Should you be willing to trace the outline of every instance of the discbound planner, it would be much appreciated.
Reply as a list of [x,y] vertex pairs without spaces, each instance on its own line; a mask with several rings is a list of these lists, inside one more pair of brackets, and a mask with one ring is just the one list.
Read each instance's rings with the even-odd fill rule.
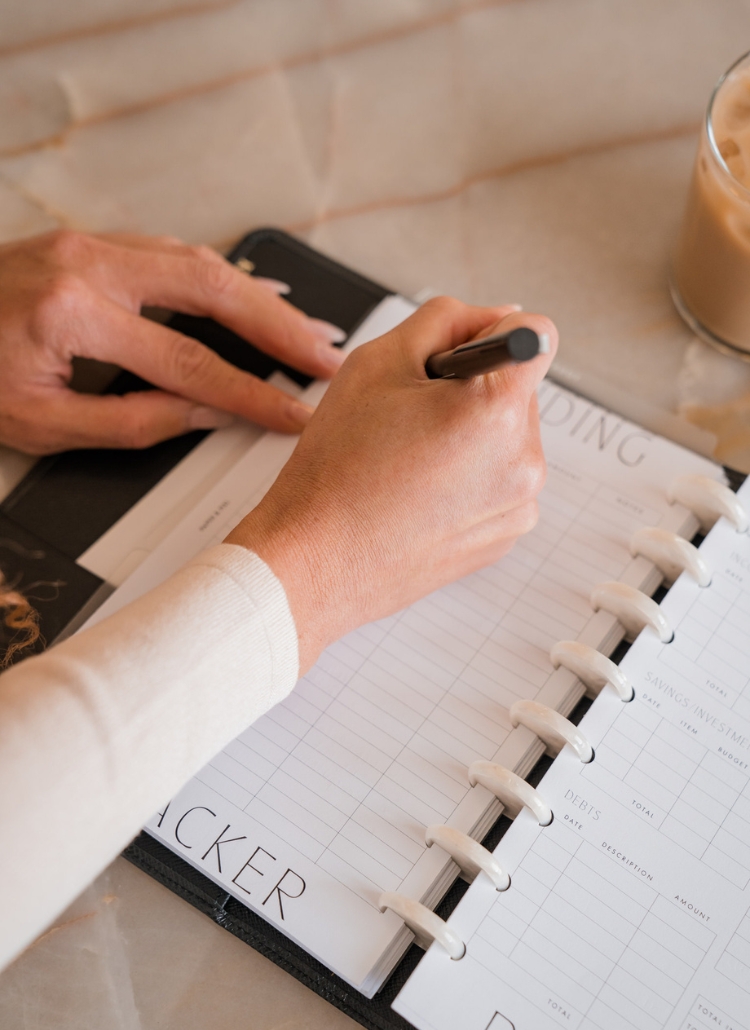
[[[650,595],[664,578],[656,563],[630,551],[635,532],[649,526],[690,539],[700,526],[696,514],[668,498],[670,483],[691,474],[722,482],[720,467],[546,380],[538,390],[543,442],[549,470],[537,527],[502,560],[378,623],[363,627],[329,648],[288,698],[236,738],[152,817],[146,832],[365,995],[374,996],[414,939],[414,920],[401,918],[395,897],[434,908],[458,874],[462,858],[425,832],[446,827],[479,842],[509,803],[469,774],[479,761],[526,776],[547,747],[516,703],[531,700],[566,716],[585,693],[583,680],[563,662],[556,670],[549,652],[558,641],[578,641],[609,656],[624,636],[626,617],[591,601],[599,583],[619,583]],[[595,760],[585,763],[566,745],[536,792],[555,816],[546,828],[524,806],[494,857],[511,879],[500,891],[487,872],[480,872],[448,926],[466,953],[455,959],[436,941],[398,999],[397,1011],[424,1028],[661,1027],[723,1000],[732,1020],[738,1011],[744,957],[750,950],[744,871],[750,865],[750,793],[746,787],[750,756],[750,700],[745,697],[750,642],[744,627],[750,612],[748,539],[723,519],[702,548],[714,569],[710,587],[698,587],[684,572],[661,608],[677,629],[670,645],[646,627],[622,667],[636,692],[629,704],[605,686],[581,727],[595,747]],[[264,495],[295,443],[269,432],[253,445],[96,613],[98,620],[159,582],[203,548],[217,542]],[[390,295],[361,326],[347,344],[351,349],[396,325],[415,308],[409,301]],[[707,962],[712,970],[702,994],[684,992]],[[324,384],[313,384],[304,395],[311,404],[322,398]]]

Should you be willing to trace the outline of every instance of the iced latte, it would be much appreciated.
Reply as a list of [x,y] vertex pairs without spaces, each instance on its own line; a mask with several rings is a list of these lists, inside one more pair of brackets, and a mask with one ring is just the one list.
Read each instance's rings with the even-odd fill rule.
[[672,288],[677,307],[690,326],[707,342],[750,358],[750,57],[750,53],[733,65],[719,83],[711,99],[702,133],[682,228],[675,255]]

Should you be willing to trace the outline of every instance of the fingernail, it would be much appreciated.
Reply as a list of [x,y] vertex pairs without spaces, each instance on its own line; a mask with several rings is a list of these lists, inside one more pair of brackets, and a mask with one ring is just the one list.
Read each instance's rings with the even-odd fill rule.
[[347,334],[340,328],[326,321],[313,318],[307,318],[308,326],[315,335],[332,343],[343,343],[347,338]]
[[514,304],[503,305],[509,308],[513,311],[518,312],[522,311],[523,309],[522,305],[514,303]]
[[287,404],[287,412],[290,418],[296,425],[300,431],[306,426],[314,412],[313,408],[301,402],[293,400]]
[[329,344],[321,344],[316,349],[316,356],[323,367],[332,374],[338,371],[346,359],[346,355],[339,349]]
[[271,278],[254,276],[254,281],[263,287],[278,295],[288,295],[291,291],[291,286],[285,282]]
[[224,428],[234,424],[236,420],[234,416],[227,412],[216,409],[206,406],[197,406],[190,411],[188,418],[188,424],[191,429],[213,429]]

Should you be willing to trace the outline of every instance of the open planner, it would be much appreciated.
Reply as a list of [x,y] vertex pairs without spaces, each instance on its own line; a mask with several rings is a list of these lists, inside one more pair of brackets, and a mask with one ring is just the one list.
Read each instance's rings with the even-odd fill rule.
[[[739,509],[719,467],[545,380],[538,393],[548,473],[538,526],[499,562],[376,624],[358,630],[328,649],[287,699],[236,738],[155,815],[146,828],[148,838],[278,931],[367,998],[375,996],[415,938],[424,945],[438,938],[395,1002],[400,1016],[423,1028],[659,1027],[735,992],[724,1009],[742,1012],[742,968],[750,975],[750,898],[743,894],[750,876],[750,693],[745,697],[750,659],[750,540],[723,518],[699,553],[687,543],[704,521]],[[219,541],[265,493],[293,448],[295,440],[268,433],[256,441],[93,616],[97,621],[158,583],[200,550]],[[394,327],[415,307],[393,294],[380,302],[347,343],[350,349]],[[447,925],[432,911],[460,873],[475,882]],[[518,817],[494,856],[478,844],[504,810]],[[523,781],[544,752],[569,740],[536,792]],[[564,718],[584,696],[602,690],[579,732]],[[644,628],[621,671],[607,660],[628,630],[635,636]],[[647,595],[684,567],[661,609]],[[684,992],[708,963],[706,988]],[[326,388],[316,382],[302,396],[315,404]],[[369,1026],[406,1025],[395,1013],[392,1023],[372,1021],[350,1010]],[[711,566],[710,586],[698,587],[692,578]]]
[[[733,494],[721,467],[549,381],[538,389],[543,442],[549,470],[537,526],[505,559],[330,647],[287,699],[239,735],[155,814],[125,855],[202,911],[372,1030],[541,1030],[561,1026],[579,1030],[750,1030],[750,633],[750,487]],[[4,569],[21,587],[54,580],[54,597],[38,600],[45,639],[61,639],[86,620],[99,620],[163,580],[200,550],[220,541],[269,488],[296,440],[237,426],[166,442],[144,452],[77,452],[45,459],[0,504]],[[229,257],[247,272],[287,281],[294,305],[345,328],[350,349],[389,330],[413,312],[416,305],[278,231],[264,228],[243,239]],[[177,315],[169,323],[246,370],[299,393],[307,382],[209,320]],[[115,394],[148,387],[125,373],[110,387]],[[635,640],[620,666],[613,664],[625,635]],[[326,388],[314,382],[303,394],[314,405]],[[594,699],[579,727],[566,717]],[[659,605],[650,595],[676,581]],[[688,541],[711,529],[698,550]]]

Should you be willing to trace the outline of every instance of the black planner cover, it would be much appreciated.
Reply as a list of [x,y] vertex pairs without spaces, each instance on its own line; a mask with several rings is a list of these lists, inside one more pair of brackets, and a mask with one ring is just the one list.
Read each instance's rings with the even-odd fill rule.
[[[42,460],[0,506],[0,564],[9,582],[27,590],[39,608],[44,641],[51,642],[87,603],[92,610],[105,584],[74,561],[207,435],[193,433],[139,452],[97,450],[72,452]],[[411,1025],[389,1007],[424,953],[413,945],[380,992],[369,1000],[276,929],[151,836],[142,832],[123,853],[126,858],[240,939],[246,942],[369,1030],[407,1030]],[[334,323],[350,334],[380,301],[393,292],[349,270],[279,230],[262,229],[247,235],[229,256],[233,262],[245,257],[259,274],[287,282],[293,287],[288,299],[306,313]],[[304,386],[309,380],[279,364],[211,320],[176,314],[168,322],[173,328],[201,340],[230,362],[265,379],[279,367]],[[447,919],[468,887],[458,879],[435,911]],[[122,372],[110,389],[119,393],[150,386],[129,373]],[[502,816],[482,843],[492,850],[512,823]],[[537,784],[551,762],[544,757],[527,779]],[[591,702],[583,699],[569,718],[577,723]],[[731,487],[736,490],[746,476],[726,469]],[[618,662],[629,646],[623,642],[611,658]],[[9,639],[0,632],[0,653]]]

